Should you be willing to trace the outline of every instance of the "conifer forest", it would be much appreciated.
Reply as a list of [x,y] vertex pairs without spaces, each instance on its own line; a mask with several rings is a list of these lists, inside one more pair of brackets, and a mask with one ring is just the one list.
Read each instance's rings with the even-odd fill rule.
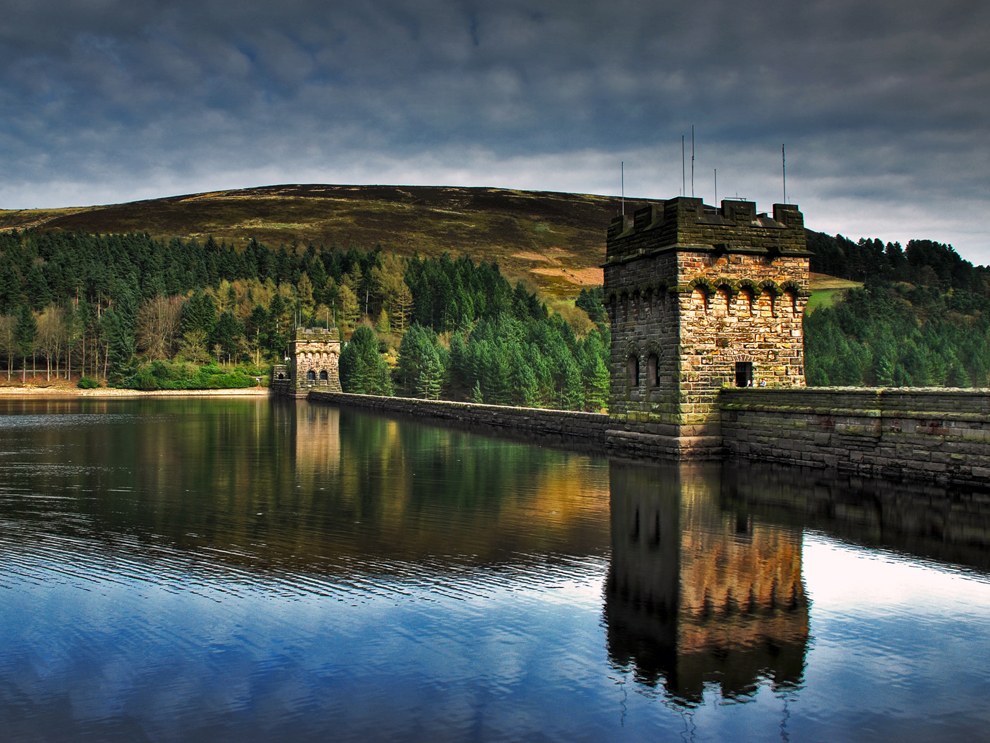
[[[212,239],[155,239],[143,233],[101,235],[58,231],[17,230],[0,233],[0,368],[6,381],[70,379],[82,386],[106,385],[149,390],[245,387],[267,382],[270,366],[284,357],[294,326],[338,326],[346,343],[339,364],[344,391],[591,411],[607,408],[609,331],[600,288],[582,290],[575,302],[544,299],[521,282],[512,285],[494,262],[477,262],[468,257],[400,257],[377,246],[369,250],[336,247],[272,248],[252,239],[242,248]],[[990,270],[963,260],[949,245],[915,240],[906,245],[807,233],[813,271],[863,283],[805,316],[806,373],[808,385],[990,387]]]

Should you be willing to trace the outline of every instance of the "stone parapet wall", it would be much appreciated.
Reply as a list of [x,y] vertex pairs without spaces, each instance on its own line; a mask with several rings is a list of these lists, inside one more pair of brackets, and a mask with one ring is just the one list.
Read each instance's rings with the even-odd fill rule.
[[727,454],[749,459],[825,468],[882,478],[909,478],[946,483],[990,485],[990,390],[962,390],[901,388],[816,388],[754,389],[723,389],[720,394],[722,444]]
[[627,425],[601,414],[312,391],[307,395],[310,401],[490,429],[495,434],[538,438],[544,443],[598,450],[616,456],[651,459],[709,459],[725,456],[837,471],[870,477],[990,486],[990,390],[815,388],[725,388],[718,397],[722,429],[715,435],[699,426]]
[[328,392],[312,390],[307,398],[311,401],[375,410],[380,412],[470,424],[498,429],[504,432],[529,436],[549,437],[562,443],[568,441],[599,447],[604,445],[605,437],[609,424],[609,417],[603,414],[490,405],[479,404]]

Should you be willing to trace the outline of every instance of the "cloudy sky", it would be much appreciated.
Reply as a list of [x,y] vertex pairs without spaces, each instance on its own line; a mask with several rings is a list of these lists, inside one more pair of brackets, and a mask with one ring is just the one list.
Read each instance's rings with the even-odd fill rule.
[[697,2],[564,0],[380,0],[340,2],[333,0],[3,0],[0,54],[0,208],[94,204],[275,183],[474,185],[618,194],[623,160],[627,195],[666,198],[682,193],[681,136],[696,130],[695,194],[713,203],[716,168],[719,197],[754,198],[762,211],[782,200],[780,144],[787,144],[787,200],[800,205],[813,229],[904,241],[913,237],[949,242],[972,261],[990,264],[990,4],[982,0],[842,0]]

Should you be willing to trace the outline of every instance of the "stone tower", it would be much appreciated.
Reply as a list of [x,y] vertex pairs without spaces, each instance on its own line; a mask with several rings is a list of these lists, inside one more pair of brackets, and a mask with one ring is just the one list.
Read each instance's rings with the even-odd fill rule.
[[289,366],[279,365],[273,368],[272,390],[280,394],[305,396],[311,388],[334,392],[341,392],[339,377],[339,359],[341,347],[338,328],[308,328],[296,327],[289,349]]
[[719,391],[723,386],[804,386],[802,315],[808,297],[809,263],[802,214],[795,205],[775,204],[772,217],[756,211],[755,202],[725,199],[717,210],[696,198],[680,197],[645,207],[634,214],[613,219],[608,230],[604,282],[605,300],[611,324],[611,386],[609,439],[650,455],[715,456],[721,449]]

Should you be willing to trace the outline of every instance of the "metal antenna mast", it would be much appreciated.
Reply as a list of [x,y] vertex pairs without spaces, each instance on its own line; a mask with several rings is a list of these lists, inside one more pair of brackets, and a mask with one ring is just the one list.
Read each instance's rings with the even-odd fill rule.
[[620,161],[620,167],[621,199],[621,213],[624,217],[624,161]]
[[714,171],[714,182],[715,198],[714,203],[717,209],[718,206],[717,189],[717,169],[713,169]]
[[785,150],[785,146],[786,145],[782,144],[782,171],[783,193],[783,203],[787,205],[786,184],[786,165]]
[[694,181],[695,159],[695,145],[694,124],[691,128],[692,134],[692,160],[691,158],[692,166],[691,174],[692,194],[693,199],[695,195],[694,188]]
[[681,194],[682,196],[686,195],[685,159],[685,138],[682,134],[682,187]]

